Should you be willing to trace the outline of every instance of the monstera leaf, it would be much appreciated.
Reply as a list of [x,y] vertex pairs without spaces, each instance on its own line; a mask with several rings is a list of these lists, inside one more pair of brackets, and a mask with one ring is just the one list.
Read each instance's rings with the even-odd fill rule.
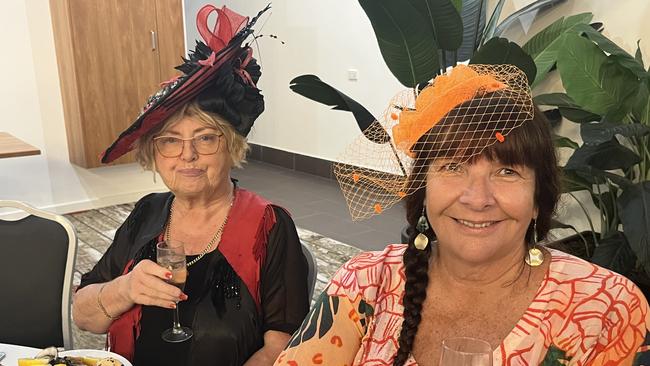
[[646,273],[650,276],[650,182],[647,181],[636,184],[632,187],[626,188],[620,196],[618,200],[619,213],[623,224],[623,230],[627,238],[639,261],[644,264]]
[[529,85],[533,82],[536,74],[536,67],[534,62],[530,56],[526,53],[515,43],[511,42],[504,38],[493,38],[484,44],[474,55],[470,60],[470,64],[510,64],[516,66],[524,72],[528,78]]
[[[359,103],[333,87],[324,82],[315,75],[302,75],[291,80],[290,85],[291,90],[305,97],[326,105],[331,106],[336,110],[350,111],[354,116],[361,131],[365,132],[367,129],[376,119],[368,110]],[[388,134],[377,136],[375,130],[372,136],[367,136],[371,141],[381,144],[388,142],[390,138]]]
[[380,50],[386,64],[395,77],[405,86],[414,87],[433,78],[440,71],[440,65],[438,57],[438,45],[431,30],[431,24],[408,1],[398,0],[359,0],[360,4],[370,20],[375,33]]
[[622,120],[632,107],[630,100],[634,100],[639,88],[639,83],[637,78],[632,72],[613,61],[609,60],[606,54],[595,44],[591,41],[575,34],[564,34],[563,39],[563,51],[558,56],[558,68],[561,75],[563,85],[570,97],[582,108],[592,113],[604,116],[611,120]]

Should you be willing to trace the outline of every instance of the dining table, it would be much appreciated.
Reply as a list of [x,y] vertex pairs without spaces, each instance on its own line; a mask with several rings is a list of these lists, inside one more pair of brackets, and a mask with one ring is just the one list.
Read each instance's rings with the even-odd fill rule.
[[[44,349],[20,345],[0,343],[0,366],[18,366],[18,359],[30,359],[36,357]],[[114,364],[126,366],[133,366],[126,358],[118,354],[103,350],[93,349],[77,349],[65,350],[62,348],[58,348],[58,357],[84,357],[100,359],[105,358],[111,358],[118,362]]]
[[5,355],[4,359],[0,360],[0,365],[5,366],[16,366],[18,363],[18,359],[23,358],[32,358],[42,350],[41,348],[36,348],[18,345],[0,343],[0,353],[4,353]]
[[34,155],[38,155],[42,152],[39,149],[20,139],[6,132],[0,131],[0,158],[6,158],[26,156]]

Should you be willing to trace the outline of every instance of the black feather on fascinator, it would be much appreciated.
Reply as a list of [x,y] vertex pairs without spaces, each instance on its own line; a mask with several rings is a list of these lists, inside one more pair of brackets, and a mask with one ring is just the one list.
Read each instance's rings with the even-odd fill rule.
[[[240,15],[224,6],[220,9],[207,4],[197,13],[197,28],[205,42],[197,41],[196,46],[182,65],[175,67],[184,74],[162,83],[162,88],[149,97],[142,111],[133,124],[122,133],[101,156],[102,163],[109,163],[133,149],[136,140],[162,123],[182,106],[195,100],[203,110],[221,115],[244,137],[248,134],[255,120],[264,110],[263,97],[256,85],[261,75],[260,67],[252,56],[252,49],[244,42],[253,32],[252,27],[263,13],[270,9],[270,4],[251,19]],[[219,15],[212,31],[207,26],[208,16],[215,11]]]

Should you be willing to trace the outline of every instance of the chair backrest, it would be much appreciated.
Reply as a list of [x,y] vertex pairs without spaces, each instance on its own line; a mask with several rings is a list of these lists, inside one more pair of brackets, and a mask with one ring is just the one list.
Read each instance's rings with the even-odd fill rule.
[[308,276],[309,296],[310,302],[313,297],[318,271],[317,263],[313,254],[309,248],[305,243],[301,241],[302,250],[308,264]]
[[62,346],[69,350],[73,348],[71,325],[71,290],[77,245],[77,238],[74,228],[70,222],[62,216],[37,209],[17,201],[0,200],[0,208],[16,208],[30,214],[22,219],[12,221],[0,219],[0,296],[0,343],[8,343],[35,347]]

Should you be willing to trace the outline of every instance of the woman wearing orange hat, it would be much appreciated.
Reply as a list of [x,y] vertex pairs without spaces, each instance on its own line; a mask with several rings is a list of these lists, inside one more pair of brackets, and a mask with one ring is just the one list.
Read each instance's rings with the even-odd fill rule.
[[[482,354],[476,349],[454,354],[459,357],[476,357],[471,365],[640,365],[650,363],[650,307],[639,289],[627,278],[567,254],[539,246],[536,241],[546,238],[561,190],[555,152],[547,120],[533,105],[525,75],[513,66],[460,65],[436,79],[415,98],[412,89],[394,99],[382,122],[375,122],[342,158],[335,171],[355,219],[378,214],[404,198],[411,235],[407,244],[387,246],[384,251],[362,253],[345,264],[335,276],[285,350],[276,361],[276,365],[320,364],[325,365],[459,365],[448,361],[444,348],[462,336],[484,346]],[[391,131],[389,144],[378,137]]]

